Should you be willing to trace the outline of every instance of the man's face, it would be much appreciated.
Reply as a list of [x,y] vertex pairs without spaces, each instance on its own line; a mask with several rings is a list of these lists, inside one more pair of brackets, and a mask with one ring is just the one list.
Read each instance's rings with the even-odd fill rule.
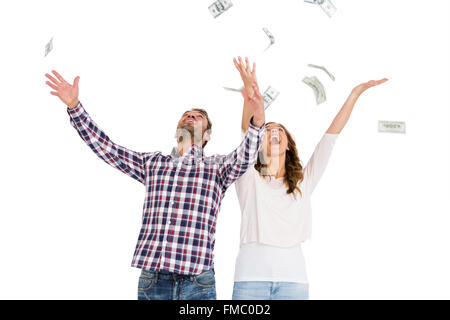
[[203,139],[209,140],[209,136],[207,134],[204,138],[204,133],[206,130],[208,124],[206,116],[201,113],[197,111],[186,111],[182,116],[178,123],[177,130],[177,139],[180,139],[181,136],[183,139],[190,138],[194,137],[194,142],[196,143],[200,141],[203,142]]

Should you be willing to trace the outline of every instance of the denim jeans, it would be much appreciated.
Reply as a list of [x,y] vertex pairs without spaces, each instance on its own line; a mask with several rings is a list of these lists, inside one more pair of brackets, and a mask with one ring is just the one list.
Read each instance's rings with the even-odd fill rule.
[[240,281],[238,282],[234,282],[233,294],[232,299],[235,300],[309,300],[309,285],[306,283],[282,282],[258,281]]
[[157,272],[142,270],[139,278],[138,291],[138,300],[216,300],[216,292],[214,271],[210,270],[197,275],[183,275],[167,272]]

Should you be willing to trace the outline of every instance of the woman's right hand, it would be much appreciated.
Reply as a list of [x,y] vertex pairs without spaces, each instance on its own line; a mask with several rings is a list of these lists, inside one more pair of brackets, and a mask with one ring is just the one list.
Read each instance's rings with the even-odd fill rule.
[[57,96],[71,109],[76,107],[79,101],[78,98],[79,90],[78,83],[80,78],[78,75],[74,80],[73,85],[71,85],[65,81],[63,77],[56,72],[57,71],[52,70],[53,74],[58,78],[56,79],[48,74],[44,75],[53,82],[46,81],[46,84],[50,86],[54,91],[49,92],[53,95]]
[[235,63],[236,68],[240,73],[242,80],[243,80],[245,89],[249,98],[254,98],[253,82],[256,82],[256,63],[253,63],[253,70],[250,70],[250,66],[249,61],[247,57],[245,57],[245,66],[241,58],[242,57],[238,56],[239,62],[234,57],[233,59],[234,65]]

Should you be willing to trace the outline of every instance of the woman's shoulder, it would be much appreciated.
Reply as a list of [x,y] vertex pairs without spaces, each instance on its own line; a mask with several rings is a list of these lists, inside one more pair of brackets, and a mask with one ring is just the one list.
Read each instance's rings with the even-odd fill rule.
[[256,169],[254,164],[250,166],[249,166],[245,174],[249,175],[253,175],[254,176],[259,175],[259,171]]
[[244,174],[243,174],[236,180],[236,184],[240,184],[248,182],[252,180],[258,174],[259,174],[257,170],[255,169],[254,165],[250,165],[247,169]]

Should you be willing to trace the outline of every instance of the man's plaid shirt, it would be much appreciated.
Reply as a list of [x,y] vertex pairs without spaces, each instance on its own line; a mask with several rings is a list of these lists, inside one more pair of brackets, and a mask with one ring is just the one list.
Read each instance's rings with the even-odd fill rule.
[[258,151],[265,134],[265,126],[260,127],[254,126],[251,122],[243,140],[237,149],[227,155],[204,156],[202,148],[194,144],[181,156],[176,152],[166,156],[158,152],[138,152],[127,149],[113,142],[109,138],[90,117],[79,102],[74,109],[67,108],[71,123],[81,137],[94,152],[105,162],[145,185],[146,196],[143,208],[142,225],[131,266],[154,271],[167,271],[187,275],[195,275],[211,269],[215,239],[215,228],[217,216],[226,189],[244,173],[248,167],[256,162]]

